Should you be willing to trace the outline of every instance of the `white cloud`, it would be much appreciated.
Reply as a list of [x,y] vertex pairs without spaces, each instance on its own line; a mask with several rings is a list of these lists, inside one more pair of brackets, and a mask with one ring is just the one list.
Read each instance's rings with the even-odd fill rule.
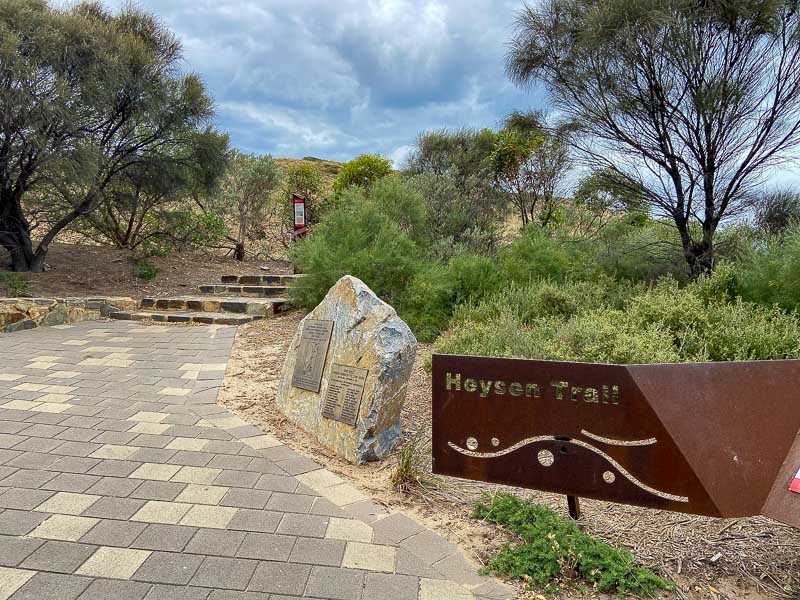
[[[401,164],[418,134],[426,129],[494,126],[513,108],[527,109],[537,98],[510,85],[503,73],[503,58],[515,10],[521,6],[521,0],[267,0],[139,0],[144,7],[160,15],[184,43],[187,68],[200,73],[217,101],[219,126],[231,132],[233,143],[245,150],[283,156],[315,155],[344,161],[362,152],[379,152]],[[105,0],[119,6],[124,0]]]
[[407,161],[415,147],[412,145],[403,145],[394,150],[389,156],[392,162],[393,168],[398,169],[403,169],[406,165]]

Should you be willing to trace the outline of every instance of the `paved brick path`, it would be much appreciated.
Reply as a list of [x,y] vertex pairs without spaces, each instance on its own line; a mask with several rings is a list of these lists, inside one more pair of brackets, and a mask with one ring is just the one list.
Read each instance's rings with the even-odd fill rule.
[[507,589],[478,575],[452,544],[400,514],[388,514],[357,489],[215,404],[235,333],[232,327],[150,327],[128,322],[97,322],[0,335],[0,600],[283,600],[300,597],[349,600],[438,600],[509,597]]

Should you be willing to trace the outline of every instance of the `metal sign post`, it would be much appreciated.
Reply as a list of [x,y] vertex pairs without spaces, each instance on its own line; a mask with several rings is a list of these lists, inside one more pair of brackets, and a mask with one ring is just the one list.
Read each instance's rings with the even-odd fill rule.
[[579,515],[578,497],[582,497],[715,517],[743,517],[761,514],[800,528],[800,494],[790,491],[800,464],[800,361],[772,361],[635,365],[611,365],[440,355],[433,355],[433,463],[436,474],[567,494],[572,516]]

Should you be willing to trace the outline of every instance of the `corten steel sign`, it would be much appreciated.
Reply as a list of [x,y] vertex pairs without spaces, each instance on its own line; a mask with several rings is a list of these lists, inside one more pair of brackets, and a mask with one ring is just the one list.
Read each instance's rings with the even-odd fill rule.
[[433,449],[434,473],[628,504],[717,517],[740,517],[762,514],[800,528],[800,495],[789,490],[800,465],[800,361],[777,361],[635,365],[613,365],[433,355]]

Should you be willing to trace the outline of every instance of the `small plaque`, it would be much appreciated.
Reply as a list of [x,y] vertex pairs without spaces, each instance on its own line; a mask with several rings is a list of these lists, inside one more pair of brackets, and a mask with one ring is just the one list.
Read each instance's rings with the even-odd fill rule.
[[359,412],[366,380],[369,370],[334,363],[332,367],[326,395],[324,401],[322,415],[326,418],[342,422],[355,427]]
[[333,329],[333,321],[315,320],[308,320],[304,323],[292,378],[292,386],[313,392],[320,393],[321,381]]

